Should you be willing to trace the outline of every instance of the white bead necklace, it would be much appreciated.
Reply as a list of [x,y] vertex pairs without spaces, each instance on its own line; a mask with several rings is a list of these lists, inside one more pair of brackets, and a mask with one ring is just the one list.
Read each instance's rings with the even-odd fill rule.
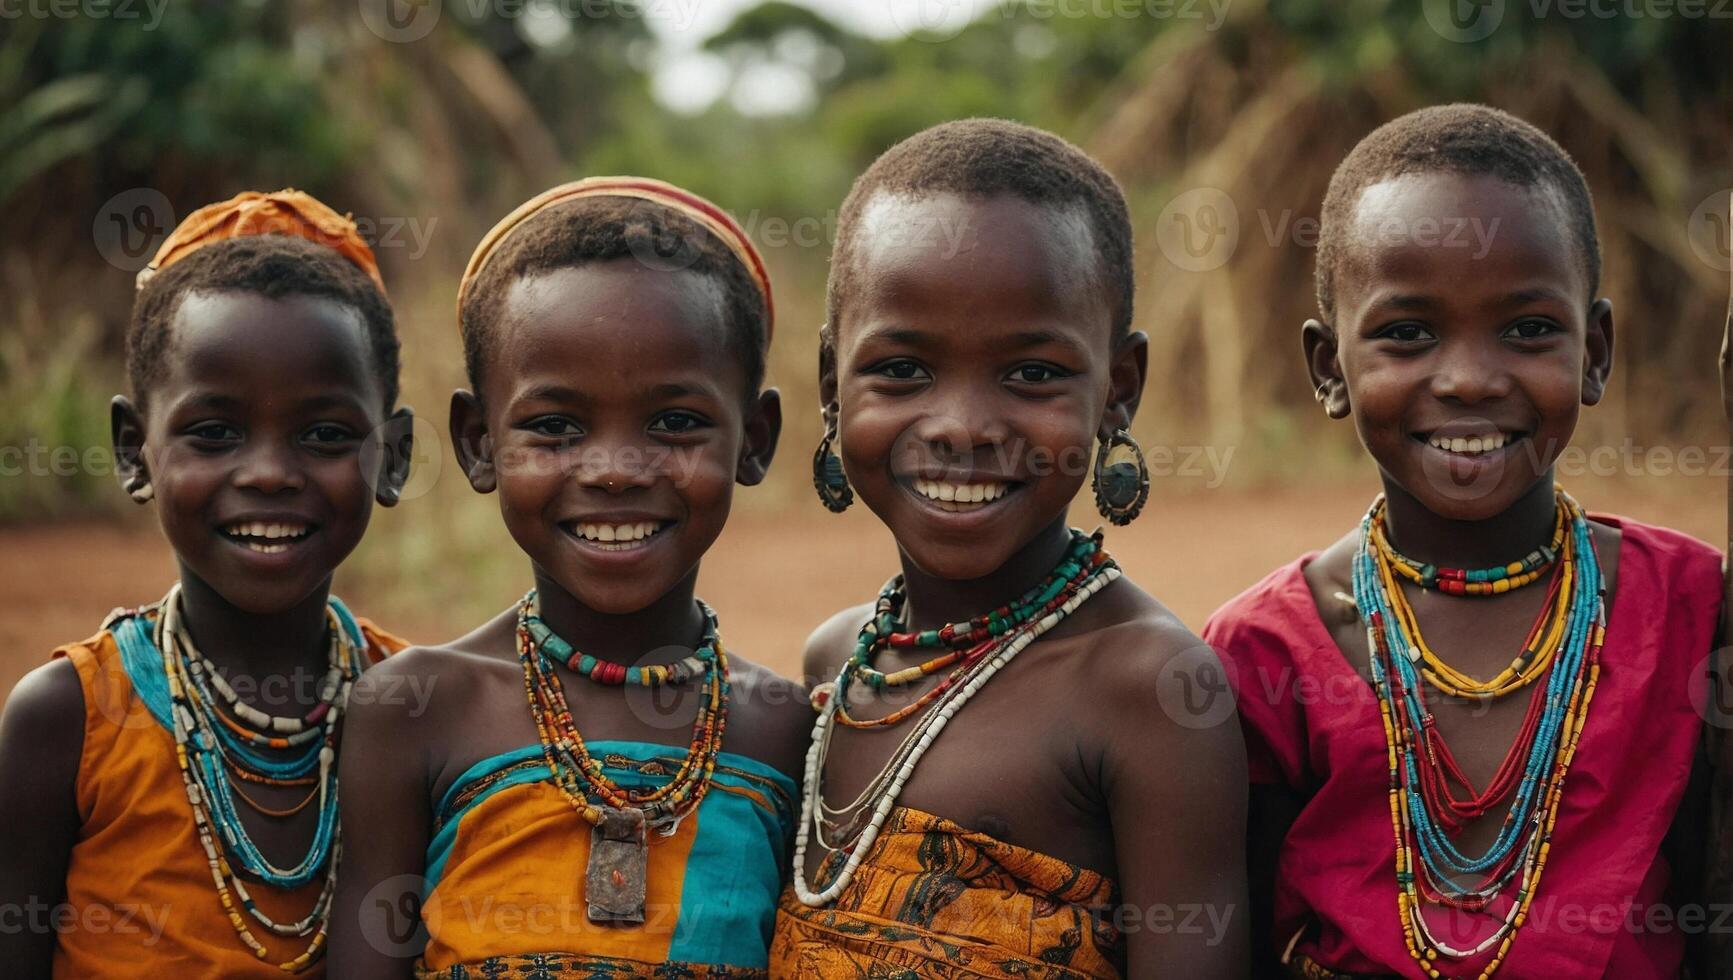
[[828,886],[814,893],[805,872],[806,850],[816,830],[822,847],[830,849],[822,834],[822,771],[841,698],[832,696],[820,710],[812,732],[812,742],[805,759],[801,816],[797,828],[793,882],[797,898],[808,907],[826,906],[845,890],[876,840],[907,780],[946,724],[989,679],[1029,645],[1122,574],[1117,565],[1105,564],[1069,600],[1040,620],[1012,636],[1001,651],[989,658],[984,658],[966,682],[925,711],[868,789],[877,791],[862,795],[863,805],[874,797],[871,819],[853,846],[845,865]]

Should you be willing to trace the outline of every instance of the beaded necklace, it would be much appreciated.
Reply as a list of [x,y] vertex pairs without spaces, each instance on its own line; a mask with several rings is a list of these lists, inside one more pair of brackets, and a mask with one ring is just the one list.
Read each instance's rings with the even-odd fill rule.
[[1444,567],[1411,559],[1395,551],[1388,543],[1381,516],[1374,529],[1374,541],[1379,548],[1386,551],[1396,573],[1422,587],[1457,595],[1476,595],[1499,594],[1521,588],[1534,582],[1555,565],[1567,535],[1566,511],[1560,507],[1557,512],[1553,534],[1549,544],[1538,547],[1524,558],[1504,565],[1481,569],[1467,569]]
[[647,828],[654,828],[662,836],[671,836],[685,817],[696,809],[709,790],[725,729],[729,689],[727,655],[719,639],[715,614],[702,600],[697,600],[705,622],[705,633],[693,655],[663,672],[634,668],[629,671],[578,670],[580,675],[609,686],[628,683],[651,687],[702,677],[704,684],[691,742],[674,777],[657,789],[640,791],[622,788],[606,776],[601,763],[590,754],[576,726],[555,667],[556,662],[584,664],[595,659],[575,652],[541,621],[534,589],[519,603],[517,633],[526,692],[546,762],[559,789],[580,817],[592,826],[592,846],[586,876],[586,900],[591,921],[642,922],[647,874]]
[[[1409,953],[1429,977],[1443,977],[1434,965],[1441,956],[1463,960],[1497,948],[1479,976],[1485,980],[1500,967],[1530,906],[1543,873],[1564,784],[1595,690],[1605,629],[1605,596],[1598,559],[1584,511],[1562,488],[1556,492],[1560,526],[1569,528],[1558,547],[1548,601],[1516,661],[1494,681],[1480,682],[1449,670],[1426,648],[1400,586],[1403,565],[1382,533],[1384,498],[1376,499],[1361,526],[1361,546],[1353,561],[1354,596],[1368,633],[1371,671],[1389,752],[1391,817],[1394,833],[1399,916]],[[1449,787],[1469,783],[1435,730],[1423,681],[1450,695],[1463,691],[1480,698],[1496,698],[1542,678],[1512,749],[1485,791],[1467,800],[1454,799]],[[1428,905],[1482,911],[1516,879],[1519,889],[1490,937],[1469,949],[1458,949],[1432,935],[1423,912]],[[1512,800],[1495,842],[1478,857],[1463,856],[1449,837],[1466,819],[1483,814],[1507,796]],[[1493,594],[1483,590],[1456,593],[1464,595]]]
[[[793,882],[798,900],[812,908],[828,904],[846,889],[877,838],[903,788],[923,756],[955,713],[1015,656],[1121,575],[1118,566],[1102,548],[1100,534],[1086,535],[1074,530],[1071,548],[1048,579],[1017,602],[973,621],[965,628],[952,627],[915,634],[897,634],[894,627],[904,599],[900,576],[886,585],[873,619],[863,629],[855,654],[846,662],[826,697],[814,699],[818,714],[805,763],[801,817],[797,829]],[[906,670],[887,675],[871,670],[873,652],[889,644],[894,634],[930,638],[899,645],[974,644],[958,674],[947,680],[877,775],[849,806],[834,810],[823,801],[822,775],[829,746],[850,685],[858,680],[876,688],[917,678]],[[814,837],[831,858],[844,849],[848,858],[826,886],[816,892],[807,881],[804,856]],[[872,815],[848,843],[833,845],[825,839],[825,814],[851,811]],[[894,611],[887,622],[881,614],[888,608]],[[995,630],[995,625],[1012,618],[1017,620]],[[1035,594],[1044,596],[1037,604],[1030,601]],[[874,675],[886,680],[875,684]]]
[[[300,717],[274,717],[247,705],[195,646],[182,618],[178,583],[159,604],[119,616],[107,624],[121,651],[123,664],[141,699],[174,738],[176,758],[199,839],[220,901],[239,940],[262,960],[269,952],[250,931],[242,912],[276,936],[313,938],[303,953],[278,967],[288,973],[301,973],[321,955],[327,936],[327,923],[341,848],[335,761],[341,714],[355,678],[365,669],[364,638],[348,610],[333,595],[326,610],[329,623],[328,667],[315,708]],[[313,839],[300,861],[281,869],[263,855],[240,819],[236,799],[265,816],[279,819],[298,813],[316,800],[320,809]],[[323,875],[324,883],[312,910],[298,922],[278,923],[258,909],[236,867],[274,887],[293,890]],[[253,783],[312,786],[302,802],[284,810],[263,807],[230,781],[231,773]]]

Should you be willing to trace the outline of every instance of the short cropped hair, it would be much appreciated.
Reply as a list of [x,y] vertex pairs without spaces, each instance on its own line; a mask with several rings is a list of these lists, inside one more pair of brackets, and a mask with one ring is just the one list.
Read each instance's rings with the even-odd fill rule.
[[973,118],[939,124],[908,137],[881,154],[856,180],[840,209],[827,295],[827,338],[832,337],[855,290],[854,238],[863,209],[879,192],[915,196],[946,193],[970,196],[1011,195],[1037,205],[1081,208],[1090,228],[1099,265],[1099,279],[1106,292],[1114,340],[1127,336],[1132,318],[1134,291],[1132,231],[1126,202],[1118,183],[1100,164],[1078,147],[1044,130],[1001,119]]
[[274,299],[295,295],[323,297],[351,307],[361,315],[370,359],[384,396],[384,408],[390,412],[399,394],[400,346],[391,305],[368,275],[333,249],[296,236],[269,234],[225,239],[205,246],[150,277],[136,297],[126,337],[126,364],[130,383],[141,407],[148,403],[149,390],[163,378],[176,315],[185,296],[192,292],[246,291]]
[[1335,276],[1347,250],[1356,207],[1366,188],[1406,174],[1438,172],[1472,176],[1493,176],[1522,187],[1550,186],[1560,194],[1591,295],[1599,287],[1601,259],[1592,200],[1584,176],[1566,151],[1540,129],[1508,113],[1483,105],[1462,103],[1425,108],[1411,112],[1380,126],[1357,144],[1333,173],[1322,207],[1315,280],[1319,308],[1327,321],[1335,317]]

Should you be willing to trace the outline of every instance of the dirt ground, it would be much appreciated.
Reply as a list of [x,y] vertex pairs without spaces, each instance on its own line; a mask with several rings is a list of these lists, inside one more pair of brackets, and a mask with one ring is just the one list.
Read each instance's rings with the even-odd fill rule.
[[[815,625],[844,605],[869,600],[896,566],[889,537],[862,507],[837,517],[805,508],[798,515],[738,514],[704,564],[699,591],[719,612],[731,649],[785,673],[796,673],[802,642]],[[1144,515],[1131,527],[1109,530],[1107,545],[1134,579],[1162,599],[1196,630],[1215,607],[1302,551],[1323,546],[1355,524],[1375,488],[1367,483],[1288,490],[1223,490],[1152,500]],[[76,524],[0,529],[0,689],[7,693],[23,673],[43,661],[55,645],[90,636],[110,608],[158,599],[174,578],[171,554],[155,529]],[[1572,488],[1591,510],[1609,511],[1679,528],[1710,542],[1724,541],[1725,506],[1718,481],[1703,479],[1682,487],[1607,483]],[[414,640],[446,640],[475,624],[455,621],[437,608],[419,609],[397,588],[384,605],[403,612],[378,617],[384,627]],[[485,583],[502,608],[524,588],[521,582]],[[346,591],[353,607],[366,614],[380,597]],[[1078,508],[1073,520],[1091,518]]]

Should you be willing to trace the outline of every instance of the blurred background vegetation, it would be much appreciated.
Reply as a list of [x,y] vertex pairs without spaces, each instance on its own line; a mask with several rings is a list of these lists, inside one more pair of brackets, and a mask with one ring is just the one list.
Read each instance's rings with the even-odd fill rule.
[[[1136,434],[1148,443],[1235,446],[1236,482],[1311,480],[1358,459],[1349,426],[1325,427],[1300,369],[1297,324],[1314,310],[1311,244],[1302,219],[1315,218],[1330,171],[1358,138],[1384,120],[1424,104],[1475,99],[1513,111],[1552,133],[1583,165],[1597,201],[1609,294],[1619,312],[1618,372],[1609,403],[1587,416],[1585,438],[1653,445],[1722,443],[1712,363],[1727,280],[1726,187],[1733,182],[1733,73],[1727,70],[1733,8],[1605,0],[1597,6],[1517,0],[1457,8],[1457,0],[1297,0],[976,2],[965,19],[930,30],[867,29],[836,4],[732,2],[702,38],[672,36],[643,5],[623,1],[388,0],[434,7],[433,30],[405,44],[381,36],[375,0],[163,0],[154,26],[113,17],[0,17],[0,445],[104,446],[108,397],[124,388],[119,358],[133,279],[98,247],[114,196],[144,187],[161,193],[177,216],[243,189],[296,185],[349,212],[374,234],[405,339],[405,399],[439,430],[462,368],[451,309],[456,278],[475,240],[500,214],[550,183],[589,173],[642,172],[692,187],[733,211],[768,251],[782,316],[770,375],[791,405],[782,456],[768,488],[741,495],[741,509],[811,508],[805,458],[819,433],[812,379],[833,216],[853,176],[893,141],[941,120],[974,115],[1008,116],[1059,132],[1100,157],[1125,185],[1139,231],[1138,326],[1152,336],[1152,375]],[[353,575],[422,580],[429,601],[464,608],[466,583],[420,573],[442,563],[480,574],[516,562],[488,502],[472,496],[437,445],[423,461],[446,475],[364,546]],[[1222,190],[1238,208],[1239,244],[1225,265],[1189,272],[1156,247],[1163,210],[1177,195],[1200,186]],[[0,522],[115,515],[125,500],[106,476],[0,479]],[[666,67],[676,41],[708,67],[708,90]],[[1477,11],[1501,17],[1486,37],[1460,25]]]

